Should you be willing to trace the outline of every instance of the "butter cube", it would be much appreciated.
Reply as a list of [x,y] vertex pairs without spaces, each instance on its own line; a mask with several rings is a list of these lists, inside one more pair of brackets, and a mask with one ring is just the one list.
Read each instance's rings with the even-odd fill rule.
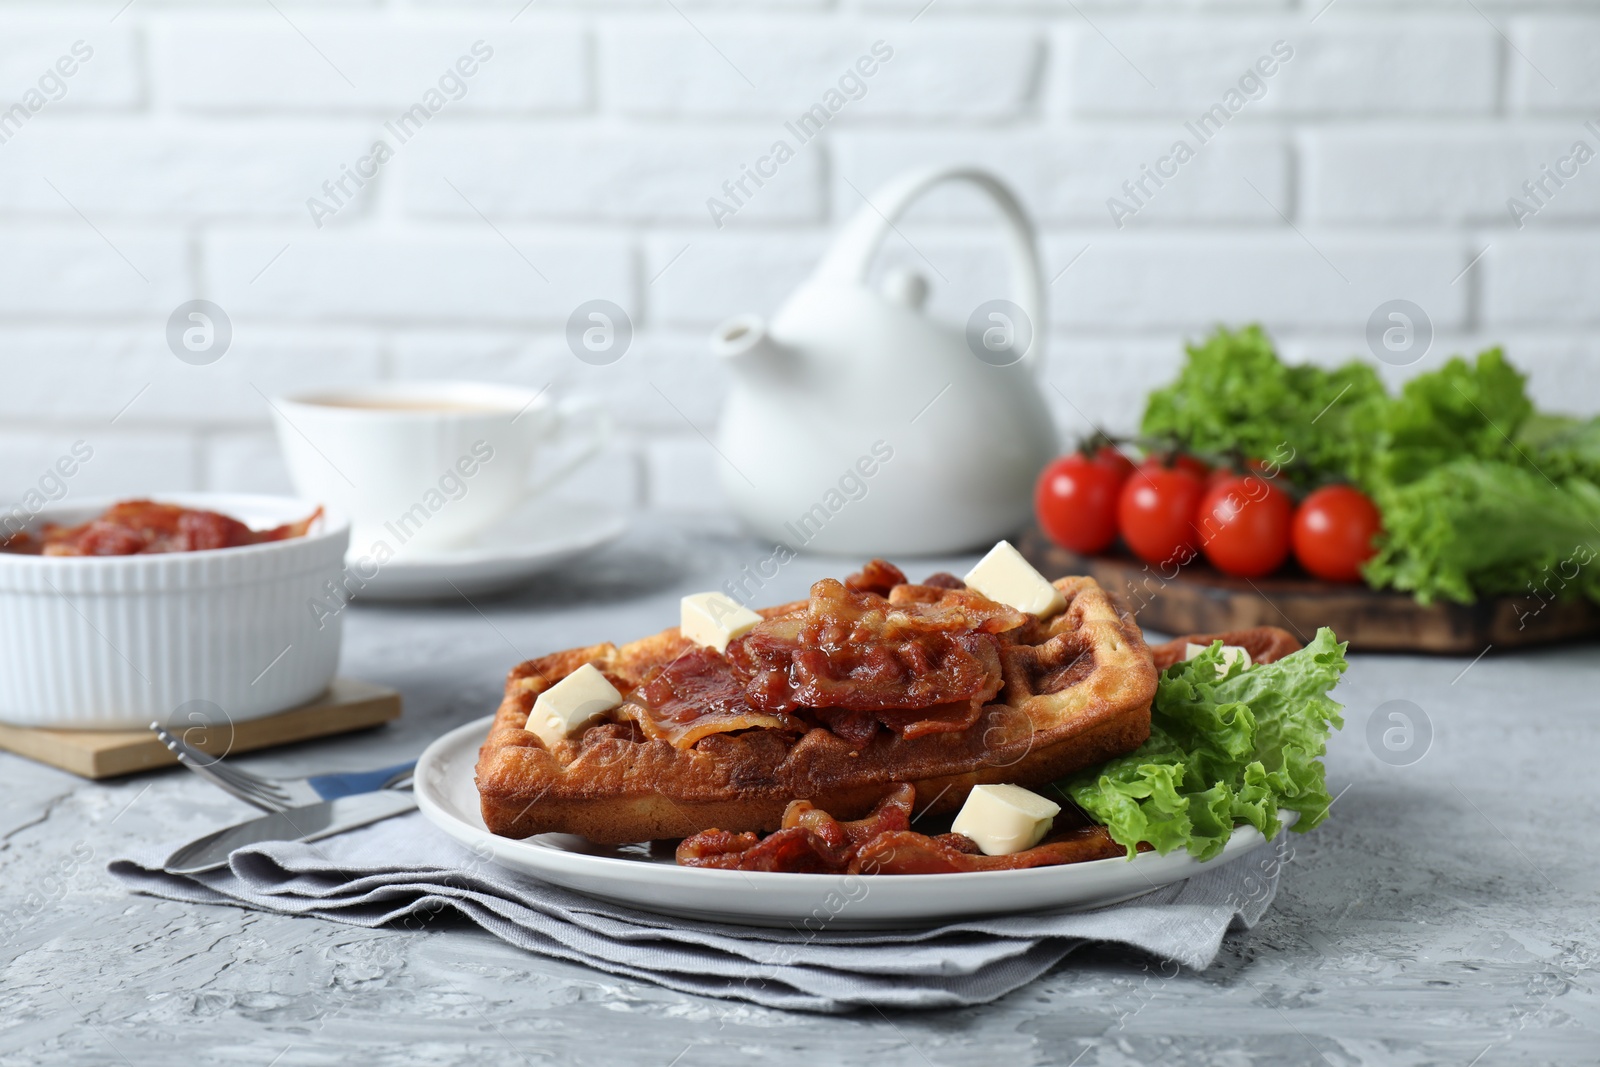
[[585,664],[537,696],[525,728],[539,736],[548,748],[553,746],[596,718],[622,704],[623,698],[619,692],[593,664]]
[[[1222,651],[1223,662],[1217,665],[1218,676],[1225,676],[1234,662],[1242,662],[1243,668],[1248,669],[1252,664],[1252,660],[1248,652],[1244,647],[1235,645],[1223,645]],[[1184,660],[1192,660],[1210,646],[1191,642],[1187,642],[1185,648]]]
[[978,785],[973,788],[952,825],[952,831],[972,839],[986,856],[1008,855],[1031,848],[1045,837],[1061,807],[1044,797],[1016,785]]
[[684,637],[696,643],[723,653],[730,641],[742,636],[763,620],[760,615],[720,592],[707,592],[682,597],[680,630]]
[[1025,560],[1009,542],[1002,540],[965,576],[966,585],[988,598],[1042,618],[1047,618],[1065,609],[1066,602],[1062,594]]

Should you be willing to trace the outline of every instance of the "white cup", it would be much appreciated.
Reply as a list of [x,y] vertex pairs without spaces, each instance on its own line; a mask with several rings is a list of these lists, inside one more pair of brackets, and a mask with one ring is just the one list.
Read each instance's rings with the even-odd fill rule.
[[605,446],[610,423],[594,403],[584,400],[552,401],[538,390],[484,383],[406,381],[282,397],[272,402],[278,437],[298,495],[333,506],[352,519],[351,555],[396,555],[445,549],[460,545],[573,472]]

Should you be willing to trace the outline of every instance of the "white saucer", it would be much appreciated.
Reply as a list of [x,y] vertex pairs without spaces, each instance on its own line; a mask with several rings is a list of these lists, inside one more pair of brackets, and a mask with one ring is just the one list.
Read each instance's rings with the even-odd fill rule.
[[360,563],[361,552],[353,549],[345,561],[352,574],[365,580],[357,599],[392,600],[468,596],[498,592],[513,587],[538,574],[558,566],[619,537],[628,524],[627,512],[619,507],[587,502],[541,500],[516,512],[462,546],[424,551],[401,550],[397,556],[379,567],[375,576],[366,578],[372,562]]
[[417,762],[414,787],[420,810],[429,821],[478,854],[506,868],[609,901],[670,916],[745,925],[787,927],[809,922],[835,929],[899,928],[935,925],[961,918],[1033,911],[1076,911],[1117,903],[1238,859],[1267,842],[1249,826],[1238,827],[1220,855],[1202,864],[1183,852],[1141,854],[1132,860],[1117,858],[1026,870],[920,875],[869,876],[749,872],[678,867],[670,855],[653,854],[647,846],[603,847],[569,835],[548,834],[518,841],[490,834],[482,821],[473,770],[493,716],[463,725],[432,742]]

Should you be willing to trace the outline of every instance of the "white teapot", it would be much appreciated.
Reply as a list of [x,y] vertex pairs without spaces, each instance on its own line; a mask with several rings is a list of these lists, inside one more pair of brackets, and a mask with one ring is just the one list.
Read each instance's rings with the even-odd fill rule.
[[[1045,324],[1043,289],[1032,226],[1012,192],[990,173],[970,167],[938,167],[906,174],[879,190],[841,232],[814,272],[768,323],[752,313],[725,322],[712,333],[712,352],[730,366],[734,378],[719,430],[721,484],[736,511],[754,531],[796,551],[888,556],[947,553],[987,546],[1019,529],[1030,516],[1033,484],[1041,468],[1057,453],[1057,432],[1040,391]],[[892,271],[879,291],[866,286],[869,264],[888,232],[913,201],[940,182],[967,181],[986,191],[1004,215],[1010,247],[1012,298],[980,304],[964,331],[924,314],[927,281],[910,271]]]

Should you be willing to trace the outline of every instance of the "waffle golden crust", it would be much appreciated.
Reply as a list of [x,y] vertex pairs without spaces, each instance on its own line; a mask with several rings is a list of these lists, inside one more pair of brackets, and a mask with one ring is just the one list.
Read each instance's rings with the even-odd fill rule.
[[[900,782],[916,786],[918,811],[954,812],[976,784],[1003,783],[1036,786],[1132,750],[1148,738],[1157,673],[1138,625],[1091,578],[1070,576],[1054,583],[1068,601],[1067,610],[1045,622],[1031,619],[1001,647],[1002,690],[966,729],[908,737],[882,729],[859,750],[828,729],[812,728],[801,733],[761,727],[703,735],[686,748],[644,736],[633,722],[598,723],[549,748],[524,726],[537,695],[586,663],[594,665],[627,696],[653,667],[670,663],[693,648],[674,628],[620,647],[608,643],[560,652],[520,664],[508,676],[505,695],[476,767],[484,823],[496,834],[518,838],[545,832],[573,833],[603,844],[683,838],[712,827],[733,832],[778,830],[790,800],[806,799],[842,819],[862,818]],[[762,611],[770,619],[805,608],[802,602]]]

